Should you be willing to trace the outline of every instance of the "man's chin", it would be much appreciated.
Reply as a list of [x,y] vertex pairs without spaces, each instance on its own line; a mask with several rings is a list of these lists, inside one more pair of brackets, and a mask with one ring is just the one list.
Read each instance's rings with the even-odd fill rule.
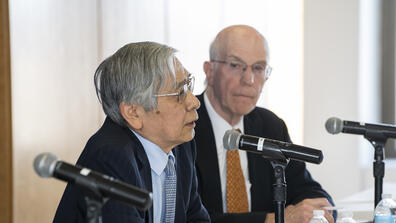
[[192,129],[191,134],[191,136],[189,140],[190,142],[195,136],[195,131],[196,130]]
[[192,129],[187,133],[185,134],[183,138],[184,140],[182,141],[187,142],[188,142],[192,140],[194,138],[195,134],[195,130],[193,129]]
[[252,111],[255,108],[255,104],[249,103],[239,103],[235,105],[233,111],[234,109],[234,114],[236,114],[241,116],[246,115]]

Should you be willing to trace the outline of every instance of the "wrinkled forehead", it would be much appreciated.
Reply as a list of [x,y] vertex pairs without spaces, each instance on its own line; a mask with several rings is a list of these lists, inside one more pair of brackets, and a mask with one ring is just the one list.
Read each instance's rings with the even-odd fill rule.
[[221,53],[223,57],[227,57],[232,56],[237,57],[243,60],[250,61],[250,62],[263,61],[268,62],[269,58],[269,54],[268,45],[265,39],[260,35],[253,33],[238,33],[234,35],[231,34],[226,36],[221,47],[222,48]]

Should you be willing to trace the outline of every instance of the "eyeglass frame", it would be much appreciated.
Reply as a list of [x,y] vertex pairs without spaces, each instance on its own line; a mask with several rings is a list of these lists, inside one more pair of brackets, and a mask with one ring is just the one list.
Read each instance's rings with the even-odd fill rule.
[[[154,97],[158,97],[173,96],[178,96],[178,103],[183,103],[187,97],[188,91],[193,92],[195,82],[195,78],[192,74],[188,74],[187,79],[184,79],[184,83],[185,82],[183,86],[179,92],[162,94],[155,94]],[[181,98],[184,94],[185,96],[182,100]]]
[[[256,75],[253,70],[253,66],[256,65],[260,64],[259,63],[255,63],[250,65],[247,65],[245,62],[241,61],[240,62],[236,61],[218,60],[216,60],[214,59],[209,61],[214,62],[225,64],[231,66],[231,63],[237,63],[243,66],[241,71],[242,71],[239,75],[243,74],[248,69],[246,68],[251,67],[253,74],[255,74]],[[267,78],[269,77],[272,71],[272,67],[270,65],[266,64],[265,67],[264,75],[262,77],[260,74],[260,77]],[[262,65],[261,63],[260,65]]]

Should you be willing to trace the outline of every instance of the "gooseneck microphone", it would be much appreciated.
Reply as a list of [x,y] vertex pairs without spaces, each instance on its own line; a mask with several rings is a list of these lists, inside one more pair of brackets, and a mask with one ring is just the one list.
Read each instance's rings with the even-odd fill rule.
[[366,136],[371,135],[377,136],[385,138],[396,138],[396,126],[388,124],[373,124],[365,123],[350,121],[342,120],[336,117],[332,117],[327,120],[325,124],[326,130],[331,134],[337,134],[341,132],[346,133],[353,134],[362,135]]
[[132,185],[127,184],[118,180],[83,167],[75,166],[59,160],[56,156],[50,153],[43,153],[36,156],[34,163],[34,168],[37,174],[42,177],[47,178],[53,177],[77,185],[86,189],[94,188],[95,190],[99,191],[102,196],[106,198],[111,198],[133,206],[141,210],[146,210],[152,205],[152,194],[149,192]]
[[279,160],[289,159],[312,163],[319,164],[323,161],[323,156],[322,151],[315,149],[294,144],[270,139],[247,135],[242,134],[235,130],[227,130],[224,135],[223,140],[223,144],[226,149],[230,150],[234,150],[238,149],[259,154],[266,158],[270,159]]

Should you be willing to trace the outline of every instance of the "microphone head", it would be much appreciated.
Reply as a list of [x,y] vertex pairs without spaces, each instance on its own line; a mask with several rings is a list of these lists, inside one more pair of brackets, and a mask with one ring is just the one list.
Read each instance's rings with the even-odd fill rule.
[[48,178],[52,177],[55,169],[55,166],[58,160],[58,158],[54,155],[50,153],[40,153],[34,160],[34,161],[33,165],[36,172],[40,177]]
[[334,117],[332,117],[328,119],[325,124],[326,130],[331,134],[337,134],[341,132],[343,128],[343,121],[341,119]]
[[241,135],[242,134],[237,131],[233,129],[226,131],[223,137],[223,145],[225,149],[230,150],[237,150],[238,148],[239,140]]

